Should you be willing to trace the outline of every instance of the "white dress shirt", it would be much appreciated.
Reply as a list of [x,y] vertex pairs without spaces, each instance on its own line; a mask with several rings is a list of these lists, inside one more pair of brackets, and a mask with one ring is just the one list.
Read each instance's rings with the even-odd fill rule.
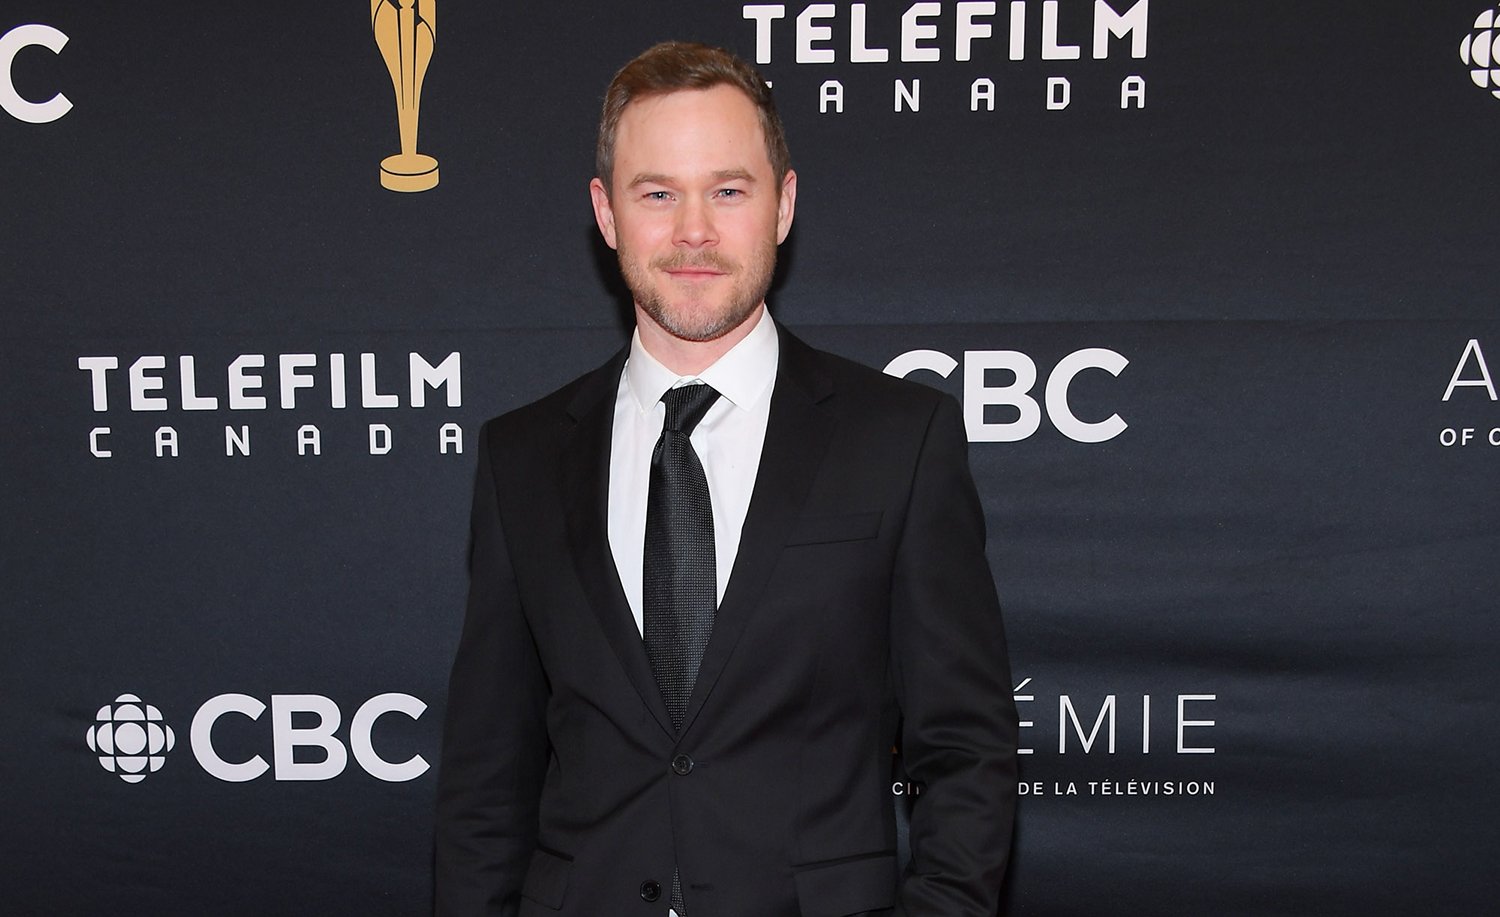
[[678,376],[645,351],[638,332],[633,335],[628,358],[619,383],[613,418],[608,497],[608,535],[613,559],[638,629],[643,633],[643,554],[651,456],[664,424],[665,407],[659,399],[668,389],[696,382],[708,384],[721,394],[689,437],[704,470],[713,512],[716,562],[717,600],[721,602],[734,564],[759,465],[779,355],[777,331],[768,311],[764,310],[754,329],[716,362],[696,376]]

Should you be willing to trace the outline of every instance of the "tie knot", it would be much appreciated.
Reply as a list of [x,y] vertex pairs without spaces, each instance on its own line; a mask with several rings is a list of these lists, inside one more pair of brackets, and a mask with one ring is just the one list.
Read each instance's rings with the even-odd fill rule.
[[665,406],[665,429],[690,435],[719,396],[718,392],[707,384],[695,383],[670,389],[664,393],[661,399]]

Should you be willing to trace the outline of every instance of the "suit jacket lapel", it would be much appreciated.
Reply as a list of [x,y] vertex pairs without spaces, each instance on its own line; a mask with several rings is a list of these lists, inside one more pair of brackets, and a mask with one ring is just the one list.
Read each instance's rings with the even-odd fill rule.
[[567,410],[576,424],[566,449],[562,480],[567,529],[578,578],[605,635],[633,686],[662,729],[672,736],[673,729],[617,573],[607,534],[608,489],[614,398],[625,356],[624,351],[585,380]]
[[779,327],[779,362],[760,463],[735,562],[686,710],[682,732],[686,734],[728,661],[739,638],[756,609],[766,583],[784,545],[786,535],[800,513],[833,432],[820,402],[832,395],[832,382],[814,350]]

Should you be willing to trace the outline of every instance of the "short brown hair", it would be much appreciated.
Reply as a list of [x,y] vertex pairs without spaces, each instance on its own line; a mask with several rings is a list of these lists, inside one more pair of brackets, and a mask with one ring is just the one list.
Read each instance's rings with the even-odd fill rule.
[[662,42],[650,48],[629,62],[616,73],[606,92],[599,128],[596,152],[596,175],[610,191],[618,125],[626,107],[634,100],[685,90],[709,89],[721,85],[729,85],[742,91],[756,107],[769,158],[778,187],[790,168],[790,158],[781,121],[777,113],[770,89],[757,71],[748,63],[730,51],[698,43],[680,42]]

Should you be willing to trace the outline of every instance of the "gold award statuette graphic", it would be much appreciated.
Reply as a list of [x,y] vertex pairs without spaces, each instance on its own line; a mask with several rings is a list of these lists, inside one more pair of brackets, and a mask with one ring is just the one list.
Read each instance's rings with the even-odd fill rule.
[[416,152],[422,82],[432,56],[435,39],[435,0],[371,0],[371,19],[375,40],[392,79],[396,96],[401,151],[382,160],[380,179],[383,187],[398,192],[421,192],[435,187],[439,180],[438,164],[436,158]]

